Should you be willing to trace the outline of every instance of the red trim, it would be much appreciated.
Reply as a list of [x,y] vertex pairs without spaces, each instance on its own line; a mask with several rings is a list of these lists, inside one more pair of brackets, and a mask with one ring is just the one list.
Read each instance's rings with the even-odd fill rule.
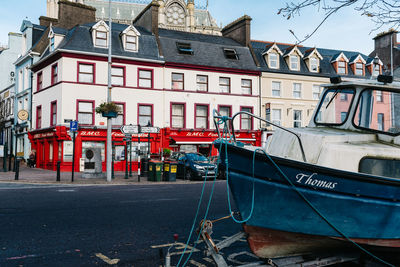
[[[50,126],[55,126],[57,122],[57,100],[55,100],[50,103]],[[54,116],[53,109],[53,105],[55,105],[55,113],[56,121],[53,121],[53,114]]]
[[197,106],[206,106],[207,108],[207,116],[206,125],[206,129],[210,129],[209,126],[209,104],[203,103],[205,104],[201,103],[195,103],[194,106],[194,128],[197,129],[204,129],[202,128],[197,127]]
[[[253,130],[253,117],[249,118],[251,119],[251,124],[250,129],[242,129],[242,113],[240,116],[240,130]],[[248,112],[253,113],[253,107],[251,106],[240,106],[240,111],[243,111],[244,108],[249,109],[251,110]]]
[[[154,87],[154,69],[140,68],[138,68],[137,73],[137,87],[138,89],[147,88],[153,89]],[[139,85],[140,75],[139,77],[140,71],[151,71],[151,87],[140,87]]]
[[[116,104],[122,105],[123,107],[123,125],[127,124],[126,123],[126,102],[120,102],[112,101]],[[115,124],[111,125],[114,127],[115,126],[123,126],[121,125],[113,125]]]
[[[171,75],[171,90],[176,91],[183,91],[185,88],[185,82],[184,73],[182,73],[172,72]],[[174,83],[173,76],[175,74],[182,75],[182,89],[174,89],[173,86],[173,81]],[[178,82],[180,82],[179,80]]]
[[41,70],[38,74],[37,72],[37,86],[36,91],[38,91],[42,90],[43,84],[43,73]]
[[234,74],[243,74],[255,76],[260,76],[261,72],[260,71],[248,70],[244,70],[229,68],[214,67],[208,66],[199,65],[187,64],[178,63],[170,62],[166,62],[164,67],[169,67],[173,68],[184,69],[197,70],[213,72],[227,73]]
[[122,86],[120,85],[116,85],[112,84],[113,87],[124,87],[126,86],[126,66],[118,65],[112,65],[112,68],[122,68],[123,70],[123,84]]
[[[246,81],[250,81],[250,94],[242,94],[245,95],[252,95],[253,91],[253,89],[252,91],[253,87],[252,80],[250,79],[241,79],[241,82],[245,80]],[[241,89],[243,89],[242,83],[241,85]]]
[[[88,62],[77,61],[77,82],[84,84],[95,84],[96,82],[96,63]],[[93,77],[93,81],[91,82],[87,82],[89,83],[79,81],[79,66],[81,65],[92,65],[93,67],[93,71],[92,75]]]
[[93,100],[76,99],[76,120],[79,122],[78,118],[79,112],[79,103],[81,102],[92,103],[92,124],[86,124],[78,123],[80,124],[78,125],[87,126],[93,126],[95,123],[95,114],[94,109],[95,105],[95,101]]
[[[51,68],[51,85],[53,85],[58,82],[58,71],[59,73],[58,67],[58,63],[54,64],[53,64]],[[55,68],[57,68],[57,72],[55,76],[55,73]]]
[[175,105],[183,105],[184,109],[183,116],[183,129],[187,128],[186,127],[186,102],[170,102],[170,127],[173,128],[172,125],[172,106]]
[[[152,127],[154,124],[154,120],[153,122],[154,117],[154,115],[153,117],[154,111],[153,104],[149,103],[138,103],[137,108],[137,123],[139,126],[139,110],[140,106],[150,106],[151,108],[151,123]],[[145,126],[147,125],[143,125],[141,126]]]
[[[39,104],[36,108],[36,129],[40,129],[41,128],[42,116],[42,106],[40,105]],[[40,112],[40,117],[39,114],[39,110]],[[40,122],[39,124],[39,120],[40,118]]]

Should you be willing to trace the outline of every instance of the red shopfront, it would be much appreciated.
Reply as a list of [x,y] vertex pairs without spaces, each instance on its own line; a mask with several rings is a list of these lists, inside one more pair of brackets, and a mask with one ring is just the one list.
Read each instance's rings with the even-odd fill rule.
[[[162,139],[163,143],[162,147],[166,147],[171,149],[173,151],[179,151],[198,152],[204,155],[210,155],[214,156],[218,154],[218,151],[211,145],[218,137],[218,133],[214,130],[193,130],[187,129],[183,130],[166,128],[162,130]],[[261,146],[261,131],[235,131],[236,140],[256,146]]]
[[[56,170],[57,161],[61,161],[61,171],[71,171],[72,166],[73,144],[68,132],[69,128],[64,126],[58,126],[52,128],[37,130],[29,133],[32,149],[36,150],[37,167],[52,170]],[[112,137],[114,152],[114,171],[125,171],[126,162],[125,155],[128,154],[128,166],[130,163],[130,155],[132,158],[132,168],[134,171],[138,169],[138,150],[140,147],[141,157],[149,155],[147,154],[150,147],[150,153],[159,153],[160,149],[160,134],[140,134],[132,135],[131,153],[129,155],[129,143],[124,140],[125,136],[121,133],[120,129],[113,129],[112,133]],[[78,130],[76,137],[75,148],[75,171],[80,172],[80,161],[85,155],[85,150],[88,148],[99,147],[101,151],[103,162],[103,171],[106,171],[106,145],[107,133],[106,129],[87,129],[83,128]]]

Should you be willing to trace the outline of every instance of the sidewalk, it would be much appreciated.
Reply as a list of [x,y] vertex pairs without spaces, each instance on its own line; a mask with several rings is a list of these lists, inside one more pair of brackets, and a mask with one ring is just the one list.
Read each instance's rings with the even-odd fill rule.
[[57,172],[55,171],[48,170],[36,168],[30,168],[24,165],[21,165],[19,175],[19,180],[15,180],[15,172],[10,171],[8,172],[4,172],[0,171],[0,183],[8,182],[19,183],[26,183],[49,184],[85,184],[89,185],[96,184],[105,184],[124,185],[131,184],[129,185],[138,184],[155,184],[178,183],[194,183],[192,182],[179,179],[175,182],[149,182],[146,177],[141,177],[139,183],[137,172],[132,172],[132,176],[125,180],[125,172],[115,172],[115,178],[111,182],[107,182],[105,177],[101,179],[97,178],[95,179],[81,178],[81,172],[75,172],[74,177],[74,182],[71,182],[71,172],[61,172],[59,182],[56,181]]

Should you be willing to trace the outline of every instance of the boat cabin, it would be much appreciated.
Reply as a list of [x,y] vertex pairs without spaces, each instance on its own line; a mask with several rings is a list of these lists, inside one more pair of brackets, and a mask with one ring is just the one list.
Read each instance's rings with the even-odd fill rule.
[[391,83],[385,76],[381,76],[376,80],[348,81],[342,82],[338,80],[331,84],[325,86],[318,105],[308,126],[304,128],[294,128],[290,130],[299,136],[299,140],[294,134],[277,128],[265,150],[271,155],[300,161],[304,161],[299,143],[300,141],[304,149],[305,159],[307,163],[348,171],[365,173],[380,176],[400,178],[400,83]]

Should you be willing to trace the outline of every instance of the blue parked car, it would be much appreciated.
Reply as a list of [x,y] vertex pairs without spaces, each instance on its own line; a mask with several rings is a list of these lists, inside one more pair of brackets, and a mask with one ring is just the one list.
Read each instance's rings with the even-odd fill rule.
[[171,157],[178,161],[177,176],[178,178],[190,180],[201,180],[205,178],[205,177],[210,178],[214,178],[215,174],[216,165],[208,160],[206,157],[199,153],[193,153],[177,152]]

